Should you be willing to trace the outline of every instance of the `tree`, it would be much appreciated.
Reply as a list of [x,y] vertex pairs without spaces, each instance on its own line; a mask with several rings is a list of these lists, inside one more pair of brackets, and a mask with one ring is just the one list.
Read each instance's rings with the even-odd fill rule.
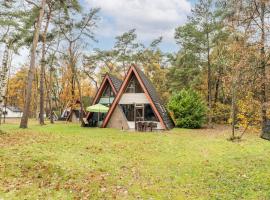
[[26,17],[26,12],[21,11],[18,7],[13,5],[16,1],[10,1],[6,2],[6,1],[0,3],[0,14],[1,18],[0,21],[1,29],[3,29],[3,34],[0,34],[0,44],[4,43],[5,47],[4,54],[3,52],[2,64],[0,70],[0,123],[1,125],[1,121],[3,112],[4,102],[6,98],[6,95],[9,70],[10,66],[10,59],[12,52],[16,52],[20,45],[21,45],[20,41],[25,31],[22,26],[25,15]]
[[237,29],[240,31],[246,30],[244,31],[248,33],[247,35],[249,42],[249,48],[252,48],[254,52],[260,52],[257,54],[255,54],[254,59],[252,63],[255,73],[253,74],[256,86],[256,89],[254,98],[259,97],[257,98],[260,102],[261,106],[261,137],[265,139],[270,139],[270,133],[266,132],[267,112],[267,88],[268,84],[267,71],[267,64],[269,61],[269,47],[267,39],[269,32],[270,2],[263,0],[250,0],[238,1],[232,0],[230,1],[223,1],[224,5],[230,10],[230,18],[237,22]]
[[46,3],[46,0],[42,0],[41,3],[38,16],[37,15],[36,21],[37,21],[32,44],[31,50],[31,54],[30,63],[27,81],[26,96],[25,104],[24,106],[23,115],[21,119],[20,128],[27,128],[28,126],[28,122],[30,106],[31,101],[32,89],[32,83],[34,78],[35,62],[36,54],[36,50],[38,42],[40,29],[42,20],[43,19],[44,11]]
[[[68,68],[70,71],[70,84],[71,90],[72,102],[75,102],[75,88],[77,84],[81,105],[81,113],[83,113],[82,96],[81,87],[80,82],[78,78],[77,66],[76,66],[80,56],[80,45],[85,44],[87,39],[89,40],[95,41],[94,30],[97,26],[97,22],[99,19],[97,15],[100,9],[91,9],[89,13],[83,13],[79,16],[72,17],[68,15],[64,14],[63,18],[64,20],[58,22],[61,29],[62,34],[63,34],[68,46],[68,55],[67,53],[68,61]],[[82,115],[81,118],[82,121]]]
[[[208,123],[209,127],[212,127],[213,110],[213,99],[212,95],[213,81],[213,65],[211,57],[211,52],[217,44],[218,38],[223,27],[222,19],[223,19],[222,13],[216,5],[216,0],[200,0],[195,6],[194,10],[192,10],[192,16],[189,17],[189,22],[185,25],[176,29],[175,37],[177,41],[183,48],[184,55],[188,58],[188,53],[192,51],[193,58],[199,58],[194,60],[195,62],[199,61],[199,63],[193,63],[196,65],[201,64],[203,68],[205,68],[207,72],[207,95],[209,112],[208,113]],[[191,60],[187,59],[189,61],[193,61]],[[196,67],[193,68],[196,69]]]
[[46,50],[47,34],[50,22],[51,19],[53,2],[48,2],[48,10],[46,13],[46,20],[44,30],[42,34],[41,33],[42,41],[42,55],[41,60],[40,79],[40,106],[39,119],[40,125],[44,125],[45,124],[44,119],[44,88],[45,72],[45,68],[46,62],[45,58]]
[[121,62],[121,70],[125,75],[127,74],[127,70],[131,63],[132,63],[136,60],[134,60],[134,55],[135,53],[141,45],[136,41],[137,37],[136,31],[137,30],[133,29],[126,32],[121,35],[116,37],[116,40],[114,48],[117,53],[117,60],[120,64]]
[[191,89],[187,90],[184,89],[179,92],[174,94],[171,98],[168,104],[168,106],[169,110],[173,113],[174,119],[177,127],[186,128],[200,128],[203,124],[205,121],[205,114],[207,109],[202,99],[199,95],[199,94],[192,90]]
[[162,41],[162,37],[159,37],[151,42],[150,45],[146,47],[142,46],[140,50],[134,55],[134,57],[138,65],[141,66],[145,74],[151,81],[159,93],[161,97],[164,102],[167,102],[169,97],[168,84],[166,80],[168,72],[168,64],[167,55],[166,55],[159,49],[159,45],[160,45]]
[[[95,49],[93,54],[88,55],[84,55],[83,60],[83,71],[89,79],[92,84],[94,84],[96,91],[98,88],[98,84],[99,74],[102,73],[100,74],[109,73],[118,76],[120,75],[120,71],[117,65],[117,51],[113,50],[105,50]],[[98,72],[99,68],[101,70],[98,74]]]
[[4,103],[5,96],[7,83],[8,69],[8,62],[9,48],[10,47],[6,46],[4,53],[2,64],[2,68],[0,72],[1,72],[0,75],[0,123],[1,125],[2,115],[3,111]]
[[[63,12],[67,15],[69,15],[72,11],[76,11],[79,12],[80,8],[80,7],[77,0],[69,0],[65,1],[61,0],[60,1],[56,0],[47,0],[47,5],[45,11],[46,17],[45,21],[44,30],[42,34],[41,33],[42,47],[40,70],[40,105],[39,120],[41,125],[44,125],[44,105],[45,97],[44,99],[45,93],[44,87],[45,81],[45,67],[48,62],[46,62],[46,55],[48,51],[49,46],[54,44],[47,44],[48,35],[50,40],[54,40],[57,39],[58,41],[56,45],[56,49],[58,50],[59,42],[60,38],[60,34],[58,34],[59,30],[56,29],[58,29],[57,24],[54,24],[54,27],[50,33],[48,34],[49,25],[51,24],[51,21],[57,21],[58,18],[60,13]],[[50,115],[52,116],[53,113],[51,105],[51,99],[49,98]],[[50,120],[52,124],[53,122],[53,118],[51,116]],[[55,55],[55,51],[51,54]],[[51,69],[50,71],[50,76],[51,74]]]

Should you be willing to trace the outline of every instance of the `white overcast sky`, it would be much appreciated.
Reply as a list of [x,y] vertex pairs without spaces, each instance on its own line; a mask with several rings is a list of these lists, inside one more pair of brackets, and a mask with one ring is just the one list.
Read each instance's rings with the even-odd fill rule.
[[[163,37],[163,41],[160,47],[163,51],[170,52],[177,51],[178,48],[174,40],[174,32],[175,28],[185,23],[196,0],[79,0],[85,10],[95,7],[101,8],[99,15],[101,19],[96,34],[97,38],[99,42],[91,45],[92,48],[109,49],[113,47],[115,36],[119,35],[131,29],[135,28],[138,35],[138,41],[148,44],[153,40],[161,36]],[[20,55],[14,56],[13,68],[17,68],[29,60],[29,49],[24,48],[20,51]]]

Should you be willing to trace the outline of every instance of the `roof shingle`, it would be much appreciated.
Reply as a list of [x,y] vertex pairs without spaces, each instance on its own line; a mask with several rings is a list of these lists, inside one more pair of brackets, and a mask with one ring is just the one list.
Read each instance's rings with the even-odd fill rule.
[[114,87],[117,92],[119,91],[122,84],[122,80],[121,80],[114,76],[110,74],[108,74],[109,77],[112,82]]

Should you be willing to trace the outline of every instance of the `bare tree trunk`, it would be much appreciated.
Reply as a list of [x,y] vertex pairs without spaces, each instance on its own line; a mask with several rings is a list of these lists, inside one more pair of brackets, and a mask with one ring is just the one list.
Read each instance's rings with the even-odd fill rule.
[[51,93],[52,89],[52,68],[50,69],[49,82],[49,88],[48,90],[49,94],[48,92],[49,100],[48,98],[49,102],[50,116],[50,123],[53,124],[54,122],[53,116],[52,103]]
[[30,65],[28,73],[27,81],[26,96],[23,114],[20,125],[20,128],[27,128],[28,126],[28,121],[30,109],[31,100],[32,92],[32,84],[34,77],[35,62],[36,50],[38,42],[40,29],[44,13],[46,2],[46,0],[42,0],[36,27],[32,44],[31,53]]
[[222,72],[220,71],[222,71],[221,66],[219,66],[218,71],[218,75],[217,80],[215,86],[215,92],[214,99],[214,103],[217,103],[219,99],[219,93],[221,81]]
[[45,125],[44,118],[44,88],[45,70],[46,61],[45,59],[46,49],[47,33],[50,21],[51,13],[51,11],[50,11],[47,16],[47,19],[46,24],[44,30],[44,32],[42,34],[42,54],[41,63],[40,80],[40,115],[39,119],[40,125]]
[[260,82],[261,80],[261,92],[260,90],[261,96],[261,118],[262,122],[261,127],[262,128],[261,135],[263,138],[268,139],[270,140],[270,133],[266,133],[265,130],[265,128],[267,120],[267,109],[266,105],[267,101],[266,92],[266,78],[267,80],[266,71],[266,64],[265,45],[265,13],[266,11],[265,6],[265,2],[263,1],[261,1],[261,7],[260,5],[261,14],[260,18],[261,22],[261,42],[260,40],[261,50],[260,49],[261,58],[260,71],[261,77]]
[[43,37],[42,52],[41,64],[40,75],[40,100],[39,105],[40,103],[39,108],[40,106],[39,113],[39,121],[40,125],[45,125],[44,118],[44,86],[45,70],[45,47],[46,45],[44,39],[45,41],[44,35],[41,37]]
[[0,124],[2,123],[2,119],[4,103],[6,91],[8,75],[8,68],[9,48],[9,44],[6,44],[6,45],[3,57],[2,63],[2,67],[0,75]]
[[69,55],[69,65],[71,72],[71,77],[70,81],[71,87],[71,91],[72,101],[75,101],[75,86],[76,80],[74,59],[75,59],[74,56],[74,51],[73,53],[72,48],[73,42],[71,41],[69,41],[69,49],[68,47]]
[[45,77],[45,83],[47,84],[45,84],[47,92],[47,99],[49,106],[49,107],[50,123],[53,124],[54,122],[54,120],[52,116],[53,116],[52,103],[52,97],[51,99],[52,93],[52,74],[53,70],[51,65],[50,69],[49,78],[49,82]]
[[34,103],[35,107],[35,116],[38,121],[39,119],[39,82],[38,69],[36,68],[35,70],[34,79],[36,83],[36,87],[34,88],[35,90],[35,94],[34,98],[35,102],[34,101],[35,105]]
[[232,111],[232,134],[231,139],[234,140],[235,138],[235,133],[236,117],[236,87],[237,87],[235,78],[233,76],[232,87],[232,105],[231,103]]
[[207,33],[207,67],[208,71],[207,69],[208,75],[208,106],[209,110],[208,119],[208,125],[211,129],[213,127],[212,122],[212,74],[211,69],[210,54],[210,50],[209,37],[209,33]]
[[80,113],[81,111],[80,116],[80,121],[83,122],[83,110],[82,95],[81,88],[79,80],[77,76],[77,74],[75,74],[75,77],[79,92],[80,104]]
[[5,125],[6,121],[6,111],[8,100],[8,94],[9,90],[8,89],[10,77],[11,68],[12,58],[12,51],[11,49],[9,53],[8,66],[8,74],[6,88],[5,94],[4,105],[4,115],[3,122]]

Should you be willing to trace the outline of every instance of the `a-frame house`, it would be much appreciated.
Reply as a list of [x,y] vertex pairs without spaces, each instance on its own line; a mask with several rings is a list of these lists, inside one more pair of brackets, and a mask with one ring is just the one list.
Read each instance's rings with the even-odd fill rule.
[[[104,77],[98,90],[96,94],[92,103],[92,105],[98,104],[102,104],[108,107],[110,107],[116,96],[121,86],[122,82],[121,80],[114,76],[107,73]],[[82,126],[87,126],[94,127],[98,126],[98,118],[97,113],[90,113],[92,112],[88,113],[86,118]],[[102,114],[100,118],[101,122],[106,116],[106,114]]]
[[102,126],[104,128],[116,128],[128,130],[134,130],[138,123],[145,122],[152,122],[156,124],[155,129],[160,130],[166,130],[171,129],[175,126],[168,112],[164,106],[151,82],[139,68],[133,65],[129,68],[127,75],[124,80],[106,116],[103,121]]

